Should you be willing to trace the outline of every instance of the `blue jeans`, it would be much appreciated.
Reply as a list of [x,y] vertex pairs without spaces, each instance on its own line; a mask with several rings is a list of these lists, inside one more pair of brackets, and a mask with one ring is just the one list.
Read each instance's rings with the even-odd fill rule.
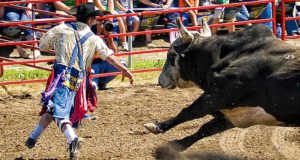
[[[99,74],[106,73],[117,72],[120,70],[118,69],[111,64],[105,61],[100,61],[102,62],[96,62],[92,64],[92,69],[94,70],[94,74]],[[98,85],[99,83],[106,84],[108,83],[116,77],[117,76],[111,76],[107,77],[95,77],[91,80],[94,82]]]
[[[23,10],[19,10],[11,8],[5,8],[4,16],[4,20],[7,21],[18,21],[29,20],[32,19],[28,17]],[[23,29],[25,35],[30,35],[34,32],[32,30],[28,29]],[[32,25],[28,25],[26,26],[30,26]]]
[[[267,19],[272,18],[272,4],[270,3],[268,3],[264,11],[262,13],[261,12],[260,19]],[[273,30],[272,22],[264,22],[266,23],[262,23],[264,24],[271,30]]]
[[287,35],[291,35],[296,32],[298,32],[299,27],[296,20],[292,20],[290,21],[286,21],[286,29]]
[[236,20],[239,21],[245,21],[249,20],[250,15],[249,14],[248,10],[244,4],[243,7],[242,5],[239,11],[236,16]]
[[[287,35],[291,35],[296,32],[298,32],[299,28],[299,26],[296,20],[289,20],[291,21],[286,21],[286,29]],[[292,11],[287,11],[286,13],[286,17],[293,17],[293,9],[290,10]],[[290,3],[290,5],[289,3],[290,7],[295,9],[295,4]],[[297,12],[297,9],[296,10]]]

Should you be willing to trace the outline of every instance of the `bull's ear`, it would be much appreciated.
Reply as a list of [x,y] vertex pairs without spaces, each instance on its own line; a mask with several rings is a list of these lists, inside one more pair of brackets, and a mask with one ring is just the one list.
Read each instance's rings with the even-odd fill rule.
[[202,27],[200,30],[200,36],[203,37],[211,37],[212,35],[211,29],[210,28],[207,23],[205,19],[203,17],[202,22],[203,26]]
[[178,29],[183,42],[184,43],[189,43],[193,41],[194,37],[194,35],[186,29],[184,25],[182,23],[180,19],[180,18],[179,16],[176,20],[177,24],[177,27]]

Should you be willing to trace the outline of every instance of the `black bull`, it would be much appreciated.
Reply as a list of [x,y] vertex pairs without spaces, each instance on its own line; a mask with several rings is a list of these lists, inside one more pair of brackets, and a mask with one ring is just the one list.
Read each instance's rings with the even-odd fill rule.
[[[290,45],[274,37],[271,31],[263,25],[255,25],[248,27],[241,31],[231,33],[221,36],[203,37],[202,35],[189,32],[180,24],[178,24],[182,37],[177,39],[171,46],[168,53],[166,62],[159,78],[159,82],[162,87],[171,89],[177,87],[183,88],[187,86],[188,82],[192,82],[204,90],[203,94],[189,106],[183,109],[177,116],[161,122],[144,124],[144,126],[153,133],[163,133],[180,124],[194,119],[203,117],[208,114],[212,115],[214,118],[210,121],[206,123],[195,133],[182,139],[172,141],[171,144],[179,145],[181,150],[184,150],[200,139],[236,127],[248,127],[256,124],[277,125],[300,126],[300,48],[295,46]],[[235,117],[230,117],[232,114],[239,115]]]

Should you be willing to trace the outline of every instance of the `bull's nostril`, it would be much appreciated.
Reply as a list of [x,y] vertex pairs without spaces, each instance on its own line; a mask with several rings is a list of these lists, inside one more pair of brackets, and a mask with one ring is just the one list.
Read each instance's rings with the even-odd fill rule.
[[161,86],[160,80],[159,82],[158,80],[158,84]]

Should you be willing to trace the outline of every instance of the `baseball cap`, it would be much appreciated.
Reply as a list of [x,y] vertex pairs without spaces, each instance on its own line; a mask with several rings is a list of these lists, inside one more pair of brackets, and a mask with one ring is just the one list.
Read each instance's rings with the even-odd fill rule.
[[82,4],[78,6],[71,8],[70,12],[72,12],[70,13],[76,17],[80,17],[81,19],[81,17],[98,16],[103,16],[103,13],[99,10],[95,10],[95,5],[92,3],[86,3]]

